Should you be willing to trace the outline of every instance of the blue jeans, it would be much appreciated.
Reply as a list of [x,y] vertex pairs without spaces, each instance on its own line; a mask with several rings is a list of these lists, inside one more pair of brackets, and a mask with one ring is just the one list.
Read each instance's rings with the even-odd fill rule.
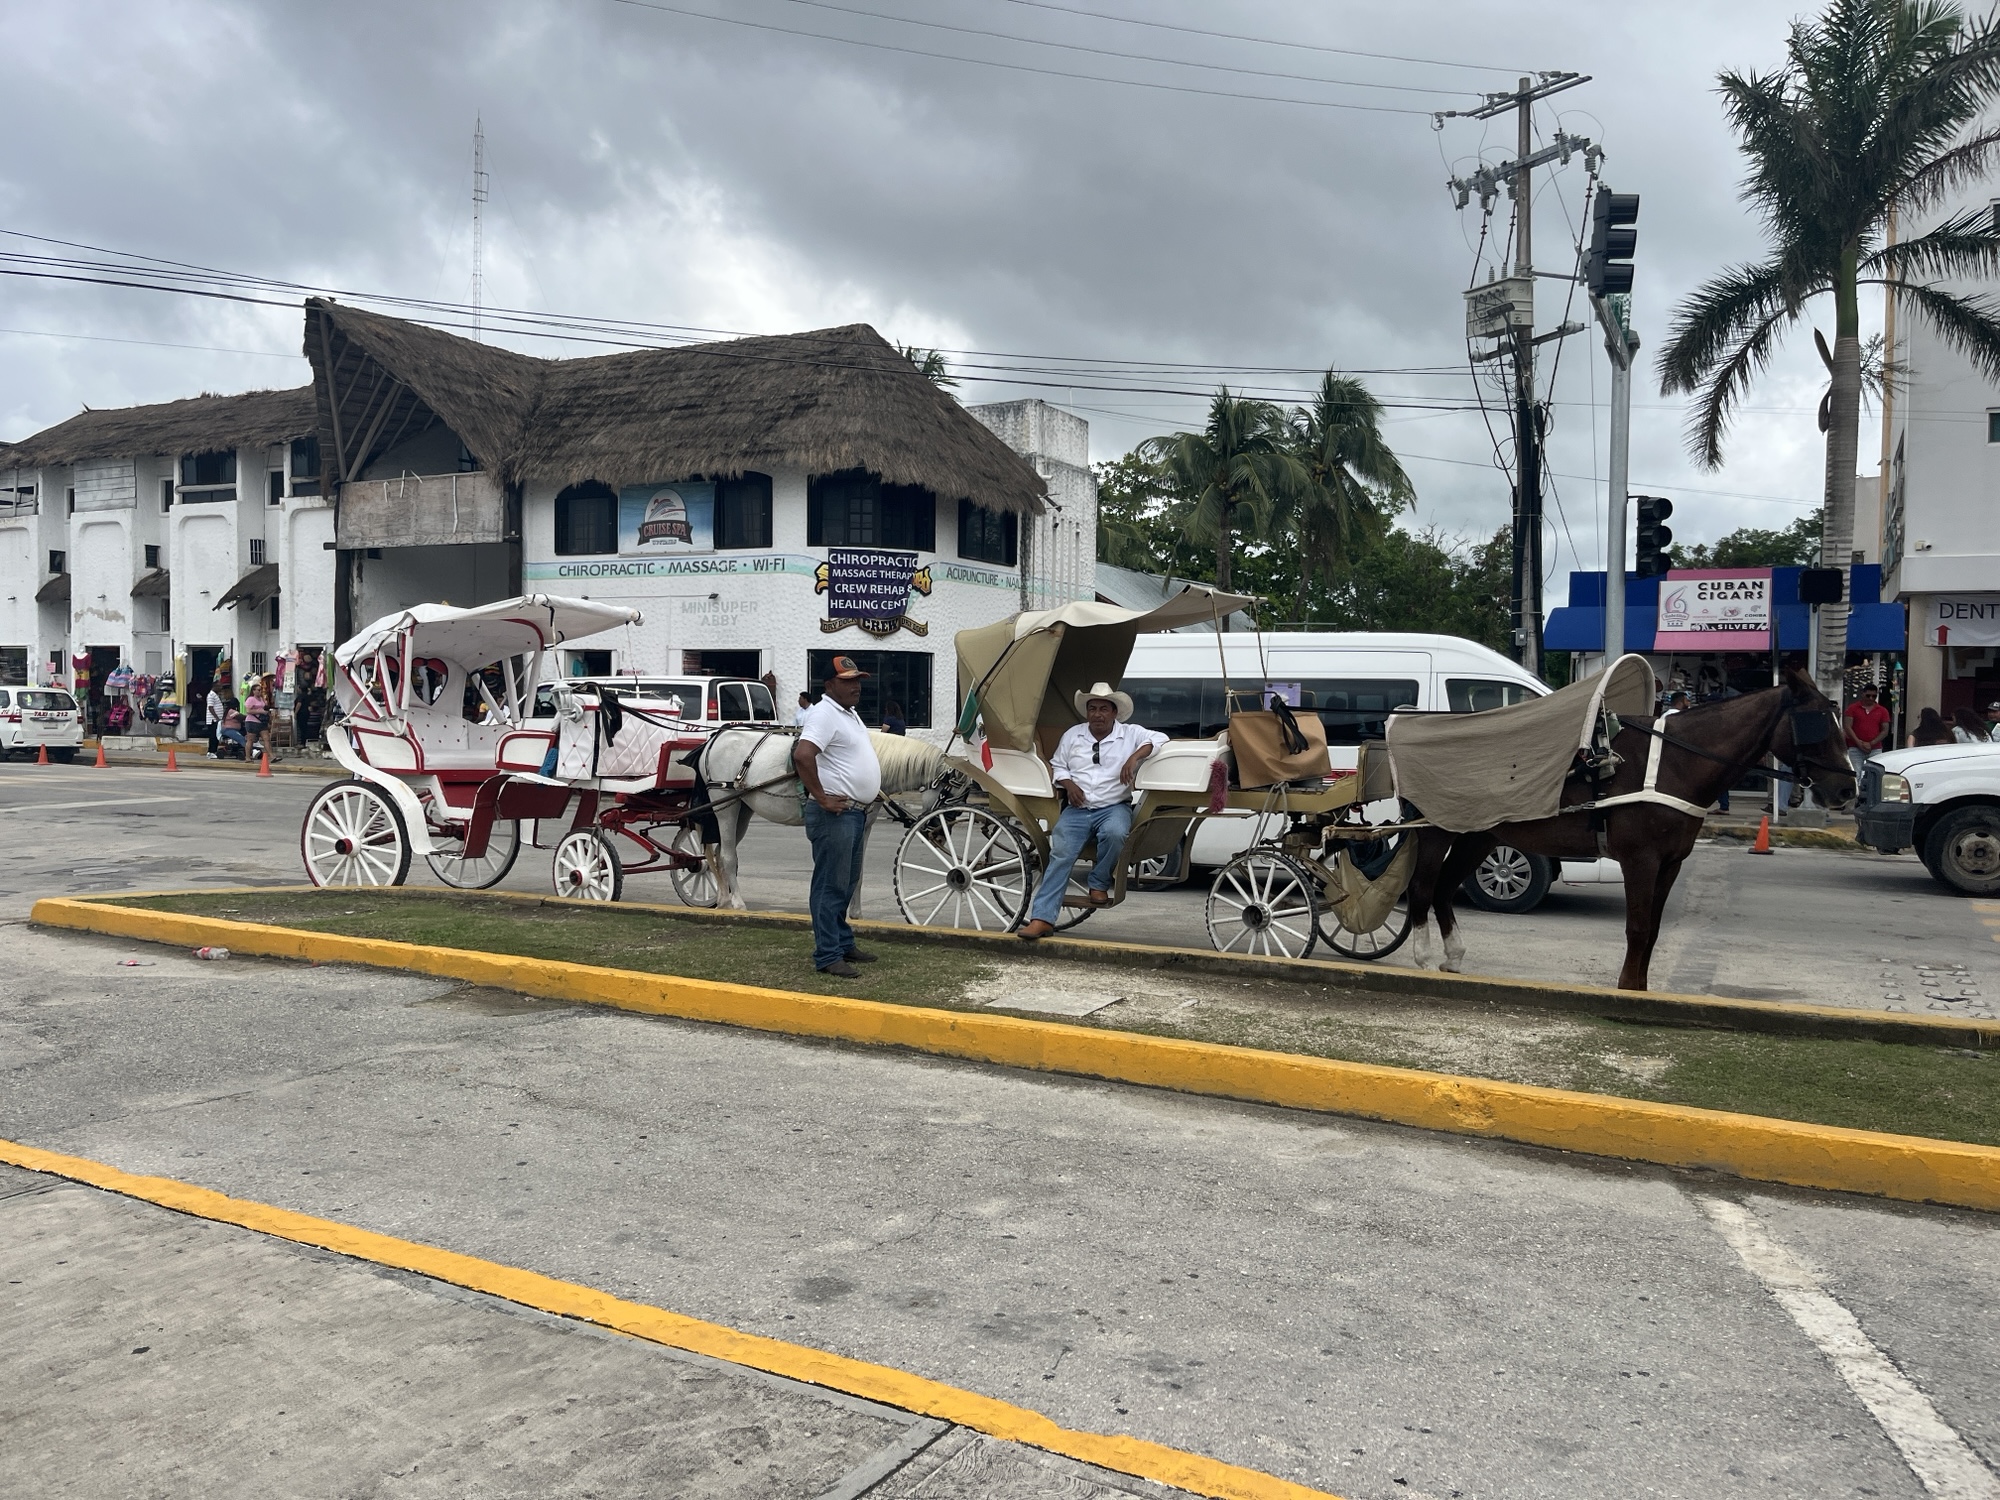
[[1113,886],[1122,849],[1133,823],[1133,807],[1129,802],[1093,809],[1064,806],[1052,833],[1049,864],[1037,888],[1030,909],[1031,919],[1052,923],[1056,922],[1073,868],[1085,845],[1095,836],[1098,849],[1088,882],[1092,890],[1108,890]]
[[810,907],[814,940],[814,969],[823,969],[840,960],[857,945],[846,913],[862,873],[866,833],[866,809],[852,805],[839,814],[830,813],[809,799],[804,804],[805,825],[814,857],[810,888]]

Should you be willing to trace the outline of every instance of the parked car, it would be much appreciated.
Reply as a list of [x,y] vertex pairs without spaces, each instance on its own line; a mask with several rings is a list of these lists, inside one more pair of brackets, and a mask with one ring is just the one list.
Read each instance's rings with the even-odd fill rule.
[[[1244,696],[1278,690],[1296,707],[1313,709],[1325,724],[1332,765],[1338,770],[1355,768],[1361,742],[1382,739],[1388,716],[1399,709],[1429,712],[1473,712],[1509,706],[1550,691],[1515,662],[1475,642],[1442,634],[1374,632],[1301,632],[1259,636],[1249,632],[1184,631],[1138,637],[1120,686],[1134,698],[1136,722],[1178,738],[1210,737],[1226,726],[1229,690]],[[1484,910],[1521,913],[1538,906],[1557,879],[1567,884],[1622,880],[1615,861],[1583,861],[1566,864],[1501,845],[1464,884],[1465,899]],[[1219,866],[1251,846],[1260,835],[1255,814],[1207,819],[1196,834],[1191,856],[1196,867]],[[1146,874],[1168,874],[1162,865]]]
[[0,755],[17,753],[34,756],[44,744],[52,760],[66,762],[73,760],[84,738],[81,716],[75,699],[66,691],[48,688],[0,687]]
[[546,682],[538,685],[534,712],[537,718],[555,716],[553,693],[559,687],[596,690],[605,688],[667,702],[685,721],[698,728],[716,728],[726,724],[779,722],[775,703],[768,687],[758,680],[662,674],[568,679],[560,683]]
[[1867,760],[1856,817],[1859,841],[1889,854],[1913,847],[1932,876],[1949,889],[1967,895],[1984,896],[2000,893],[2000,744],[1981,742],[1904,749],[1878,753]]

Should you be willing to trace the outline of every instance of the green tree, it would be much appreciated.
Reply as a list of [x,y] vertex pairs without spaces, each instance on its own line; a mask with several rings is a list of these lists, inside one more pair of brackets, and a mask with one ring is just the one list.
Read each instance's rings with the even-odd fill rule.
[[959,384],[958,379],[950,374],[948,362],[938,349],[898,344],[898,351],[915,366],[928,379],[940,387],[947,389],[955,387]]
[[1176,573],[1181,530],[1173,517],[1180,505],[1162,465],[1130,452],[1120,458],[1093,465],[1098,488],[1097,558],[1112,565],[1156,573]]
[[1380,430],[1382,406],[1360,380],[1327,371],[1312,404],[1294,413],[1291,426],[1293,452],[1303,472],[1303,483],[1287,491],[1277,532],[1295,543],[1298,569],[1296,618],[1307,619],[1314,567],[1329,571],[1366,536],[1379,535],[1392,515],[1414,505],[1414,486]]
[[[1948,217],[1929,232],[1897,244],[1886,243],[1890,214],[1919,215],[1987,172],[2000,154],[2000,130],[1981,117],[2000,89],[2000,30],[1991,18],[1968,23],[1956,8],[1933,0],[1835,0],[1820,18],[1792,23],[1785,66],[1768,75],[1725,72],[1719,78],[1725,109],[1750,165],[1742,192],[1763,216],[1771,253],[1761,264],[1732,267],[1708,282],[1678,308],[1661,367],[1665,392],[1699,393],[1690,422],[1689,446],[1705,467],[1718,467],[1731,412],[1812,298],[1831,295],[1835,307],[1830,390],[1825,410],[1826,452],[1821,561],[1830,567],[1848,561],[1861,394],[1858,289],[1879,285],[1993,380],[2000,380],[2000,309],[1986,299],[1960,296],[1938,283],[1948,277],[1988,277],[2000,268],[2000,240],[1984,207]],[[1845,660],[1846,608],[1820,610],[1822,685],[1836,684]]]
[[1687,547],[1676,545],[1669,549],[1672,565],[1677,568],[1703,568],[1804,566],[1812,564],[1821,551],[1822,516],[1816,514],[1800,517],[1784,530],[1738,528],[1711,545],[1697,543]]
[[1180,521],[1190,540],[1214,546],[1216,584],[1223,589],[1231,588],[1234,544],[1239,522],[1247,520],[1253,536],[1260,536],[1303,485],[1303,469],[1291,449],[1289,425],[1284,413],[1272,402],[1236,397],[1225,386],[1214,397],[1202,432],[1172,434],[1147,440],[1138,450],[1142,457],[1159,465],[1181,502]]
[[1460,636],[1503,651],[1510,642],[1511,529],[1503,528],[1484,543],[1468,544],[1429,528],[1416,533],[1393,527],[1365,539],[1344,561],[1326,593],[1324,622],[1337,629],[1436,632]]

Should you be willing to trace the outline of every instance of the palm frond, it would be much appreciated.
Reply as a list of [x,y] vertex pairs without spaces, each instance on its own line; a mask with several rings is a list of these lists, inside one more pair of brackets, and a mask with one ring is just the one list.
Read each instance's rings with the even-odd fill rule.
[[1912,283],[1869,280],[1866,284],[1892,285],[1899,305],[1913,310],[1931,325],[1945,343],[1967,356],[1987,379],[2000,381],[2000,304],[1990,299],[1962,297],[1933,286]]
[[1961,277],[1984,278],[2000,273],[2000,234],[1995,234],[1992,210],[1966,210],[1916,238],[1885,246],[1860,260],[1860,269],[1903,280],[1912,276],[1935,278]]
[[1820,284],[1800,293],[1786,267],[1775,261],[1759,265],[1742,265],[1725,270],[1698,289],[1676,309],[1667,344],[1659,357],[1663,394],[1675,394],[1697,390],[1728,348],[1742,338],[1744,331],[1769,319],[1775,312],[1803,301],[1805,296],[1827,288]]
[[1767,367],[1783,330],[1800,316],[1798,308],[1779,308],[1751,326],[1713,374],[1688,420],[1687,443],[1700,465],[1713,470],[1722,465],[1722,441],[1727,431],[1733,409],[1744,393],[1753,377]]
[[2000,162],[2000,127],[1981,131],[1911,169],[1894,188],[1894,199],[1904,212],[1922,212],[1968,185],[1986,179]]

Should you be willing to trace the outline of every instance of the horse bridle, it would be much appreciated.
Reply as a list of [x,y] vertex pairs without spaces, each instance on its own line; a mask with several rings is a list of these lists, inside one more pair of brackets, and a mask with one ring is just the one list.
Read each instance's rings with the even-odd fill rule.
[[[1795,756],[1788,759],[1773,748],[1770,753],[1789,769],[1790,774],[1784,778],[1802,787],[1813,788],[1819,784],[1814,770],[1855,778],[1851,768],[1844,767],[1836,774],[1831,767],[1813,767],[1795,753],[1808,746],[1825,743],[1831,736],[1831,716],[1826,710],[1781,702],[1780,718],[1789,718],[1792,727]],[[1650,726],[1621,720],[1622,726],[1659,739],[1667,746],[1733,768],[1743,775],[1780,779],[1775,772],[1711,752],[1675,737],[1658,726],[1665,721],[1660,719]]]

